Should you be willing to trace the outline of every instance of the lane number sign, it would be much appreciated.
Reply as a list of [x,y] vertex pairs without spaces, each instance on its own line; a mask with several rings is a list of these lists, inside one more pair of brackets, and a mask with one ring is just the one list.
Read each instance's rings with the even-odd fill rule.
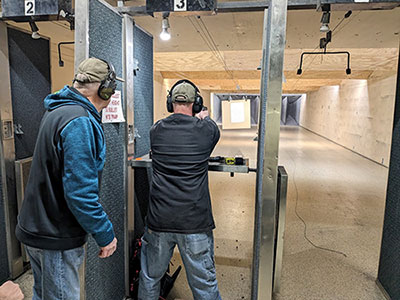
[[174,0],[174,11],[187,11],[187,0]]
[[35,15],[35,0],[25,0],[25,15],[28,16]]

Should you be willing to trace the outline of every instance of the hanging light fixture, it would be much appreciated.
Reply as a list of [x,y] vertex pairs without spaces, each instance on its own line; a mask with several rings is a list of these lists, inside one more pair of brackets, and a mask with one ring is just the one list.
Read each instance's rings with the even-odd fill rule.
[[330,11],[328,10],[329,11],[324,11],[321,20],[321,24],[320,31],[324,33],[329,32],[330,30],[329,26],[330,20]]
[[168,18],[168,16],[163,16],[162,25],[162,32],[160,34],[160,38],[165,41],[166,41],[170,40],[171,36],[170,32],[169,31],[170,26]]
[[40,39],[41,37],[39,33],[39,30],[35,22],[33,21],[29,21],[29,23],[32,33],[31,37],[34,39]]

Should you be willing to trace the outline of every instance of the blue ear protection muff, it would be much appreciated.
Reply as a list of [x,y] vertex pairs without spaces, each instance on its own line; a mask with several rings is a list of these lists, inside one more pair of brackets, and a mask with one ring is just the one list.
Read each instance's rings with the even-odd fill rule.
[[116,79],[116,74],[114,66],[110,63],[104,60],[103,60],[108,66],[108,73],[106,78],[102,81],[101,82],[98,90],[98,94],[100,98],[106,101],[108,101],[115,92],[117,86]]
[[193,114],[197,114],[198,113],[202,110],[203,106],[203,99],[201,95],[199,90],[195,84],[188,80],[184,79],[180,80],[173,85],[167,96],[167,108],[168,112],[172,113],[173,111],[173,104],[172,93],[174,88],[178,85],[185,82],[191,85],[195,88],[196,93],[195,98],[193,104]]

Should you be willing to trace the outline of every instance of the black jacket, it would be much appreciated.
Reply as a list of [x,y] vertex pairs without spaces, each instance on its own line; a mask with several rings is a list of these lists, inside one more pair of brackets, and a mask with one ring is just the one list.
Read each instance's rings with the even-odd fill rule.
[[149,210],[147,219],[148,227],[155,231],[186,233],[198,233],[207,231],[215,228],[212,212],[208,183],[208,160],[220,136],[219,130],[215,122],[208,117],[202,120],[183,114],[174,114],[159,121],[151,128],[150,135],[153,172],[150,196]]

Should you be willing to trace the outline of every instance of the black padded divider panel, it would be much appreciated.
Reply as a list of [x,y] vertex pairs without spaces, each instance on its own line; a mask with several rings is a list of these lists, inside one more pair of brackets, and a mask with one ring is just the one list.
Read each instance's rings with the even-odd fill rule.
[[134,233],[135,239],[140,238],[144,234],[145,220],[148,211],[149,199],[149,195],[151,180],[152,168],[135,168],[134,172],[135,192],[135,202]]
[[134,115],[135,129],[139,135],[136,139],[135,148],[135,157],[139,157],[148,153],[150,149],[150,140],[149,133],[150,129],[153,124],[153,38],[138,27],[138,26],[134,26],[134,58],[138,60],[140,70],[135,74],[137,74],[134,78],[134,108],[135,110]]
[[[5,216],[3,191],[2,180],[2,170],[0,167],[0,246],[1,244],[0,251],[0,285],[9,278],[10,273],[9,275],[8,255],[7,250],[6,235]],[[1,149],[0,151],[0,155],[2,155]],[[2,159],[1,156],[0,159]]]
[[[125,296],[124,252],[125,192],[125,171],[127,158],[125,152],[125,123],[103,124],[105,133],[107,149],[106,163],[102,176],[102,182],[100,192],[100,201],[112,221],[118,242],[117,251],[110,257],[106,259],[97,258],[99,249],[93,238],[89,238],[86,265],[86,299],[90,300],[94,299],[99,300],[121,299]],[[114,65],[118,77],[122,77],[123,72],[122,59],[123,52],[122,29],[123,21],[120,15],[98,0],[90,0],[89,5],[89,57],[97,57],[109,61]],[[122,91],[122,84],[118,83],[117,89]]]
[[41,119],[44,113],[43,99],[51,92],[50,57],[50,44],[48,39],[40,39],[36,40],[32,39],[30,34],[12,28],[8,28],[9,55],[13,117],[14,125],[21,125],[22,134],[15,134],[15,142],[16,160],[31,157],[33,153]]
[[[136,74],[134,78],[134,125],[138,135],[135,140],[135,157],[139,157],[149,153],[150,147],[150,129],[153,124],[153,37],[146,33],[139,27],[135,25],[133,33],[134,49],[134,58],[138,61],[140,70]],[[134,229],[135,239],[139,238],[144,234],[145,218],[147,214],[149,199],[150,177],[153,170],[144,168],[136,168],[134,172],[135,198],[135,222]]]
[[400,55],[399,60],[397,83],[397,88],[395,104],[395,111],[393,132],[392,139],[391,153],[387,192],[385,214],[382,239],[380,261],[378,275],[378,279],[392,300],[400,300],[400,270],[399,266],[400,260],[400,177]]

